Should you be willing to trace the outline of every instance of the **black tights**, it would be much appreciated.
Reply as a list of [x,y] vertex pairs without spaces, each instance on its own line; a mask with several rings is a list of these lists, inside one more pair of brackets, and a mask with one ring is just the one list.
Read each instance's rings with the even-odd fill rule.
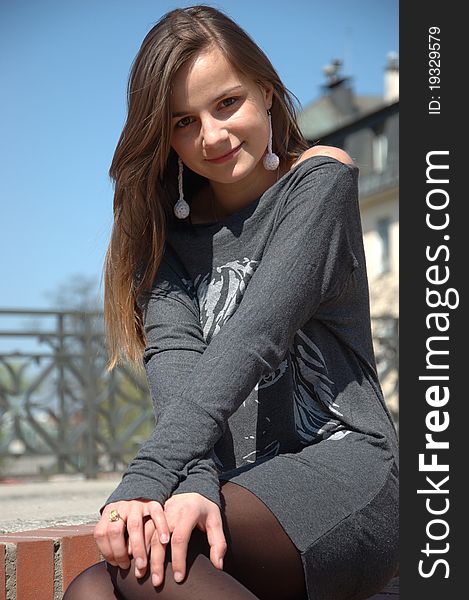
[[231,482],[224,482],[221,491],[224,508],[222,512],[224,532],[228,548],[224,560],[223,571],[216,569],[211,562],[206,534],[195,528],[188,546],[186,577],[182,583],[176,583],[173,579],[170,544],[168,544],[165,562],[165,576],[163,584],[156,589],[152,584],[149,568],[144,578],[137,579],[134,574],[134,559],[129,569],[123,570],[104,561],[91,566],[76,577],[66,590],[62,600],[148,600],[155,598],[162,600],[304,600],[306,596],[303,568],[300,554],[271,511],[251,491]]

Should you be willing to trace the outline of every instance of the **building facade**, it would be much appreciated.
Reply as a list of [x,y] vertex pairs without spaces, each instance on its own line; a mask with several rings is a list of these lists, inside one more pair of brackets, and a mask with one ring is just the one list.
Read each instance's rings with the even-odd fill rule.
[[382,96],[361,96],[354,93],[350,78],[340,75],[341,62],[337,59],[323,69],[327,79],[320,97],[305,107],[298,119],[303,134],[311,145],[319,144],[337,146],[347,151],[360,169],[359,182],[360,206],[370,291],[370,306],[374,329],[375,349],[379,366],[381,381],[387,402],[397,423],[398,419],[398,339],[399,293],[399,70],[397,55],[390,53],[385,67]]

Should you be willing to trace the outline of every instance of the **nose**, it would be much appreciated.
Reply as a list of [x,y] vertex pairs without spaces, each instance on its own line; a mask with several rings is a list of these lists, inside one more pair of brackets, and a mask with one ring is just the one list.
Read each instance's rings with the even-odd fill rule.
[[207,115],[202,118],[201,127],[201,134],[203,147],[213,152],[218,148],[222,149],[226,148],[226,141],[230,138],[224,122],[216,119],[211,115]]

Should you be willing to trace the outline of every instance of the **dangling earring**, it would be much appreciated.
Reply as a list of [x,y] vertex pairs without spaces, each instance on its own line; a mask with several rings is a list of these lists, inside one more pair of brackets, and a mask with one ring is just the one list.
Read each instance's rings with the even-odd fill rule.
[[178,180],[179,198],[177,202],[174,207],[174,213],[177,218],[182,219],[186,219],[190,212],[190,207],[184,199],[183,192],[183,163],[180,157],[178,157],[178,166],[179,170],[178,175]]
[[266,170],[270,170],[272,171],[277,169],[280,161],[278,156],[272,152],[272,127],[271,112],[272,111],[268,110],[269,126],[269,132],[268,153],[264,156],[263,163]]

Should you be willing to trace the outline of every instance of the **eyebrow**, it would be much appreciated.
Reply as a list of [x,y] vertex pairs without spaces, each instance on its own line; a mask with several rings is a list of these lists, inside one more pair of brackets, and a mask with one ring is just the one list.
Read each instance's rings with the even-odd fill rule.
[[[242,87],[241,85],[237,85],[226,90],[221,94],[214,99],[213,102],[216,102],[220,100],[227,95],[234,92],[239,90],[243,88]],[[173,118],[186,115],[187,114],[191,112],[192,111],[181,111],[177,112],[173,112],[172,115]]]

